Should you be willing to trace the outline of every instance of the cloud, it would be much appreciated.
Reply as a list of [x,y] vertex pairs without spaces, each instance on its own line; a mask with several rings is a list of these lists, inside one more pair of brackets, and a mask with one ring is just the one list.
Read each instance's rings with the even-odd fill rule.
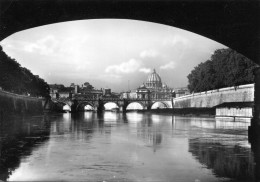
[[190,40],[183,36],[177,35],[173,35],[175,36],[172,36],[163,41],[163,45],[169,45],[174,46],[180,44],[187,46],[190,46],[191,43]]
[[58,43],[59,44],[58,40],[53,36],[51,35],[49,35],[39,40],[34,43],[25,43],[24,47],[24,51],[29,52],[35,52],[39,53],[43,55],[48,55],[56,52],[54,51],[59,47]]
[[139,72],[147,73],[151,73],[152,70],[149,68],[141,68],[140,67]]
[[122,74],[128,73],[132,73],[138,70],[140,66],[140,61],[138,61],[135,59],[131,59],[127,62],[124,62],[118,65],[114,65],[108,66],[105,70],[106,73],[120,74],[124,73]]
[[157,51],[153,50],[145,50],[140,53],[140,57],[144,59],[145,58],[157,57],[159,54]]
[[160,69],[174,69],[175,67],[175,63],[172,61],[164,65],[160,66]]
[[33,51],[39,47],[35,44],[33,43],[32,43],[28,44],[24,46],[24,51],[29,52],[35,52]]
[[122,76],[117,74],[114,74],[110,73],[112,74],[102,74],[98,76],[97,75],[97,79],[108,83],[120,83],[122,80]]

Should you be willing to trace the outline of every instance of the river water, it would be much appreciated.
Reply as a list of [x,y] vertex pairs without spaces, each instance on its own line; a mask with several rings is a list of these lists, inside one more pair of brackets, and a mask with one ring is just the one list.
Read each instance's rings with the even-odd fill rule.
[[190,117],[145,113],[137,113],[133,112],[125,114],[112,112],[106,112],[101,115],[90,112],[86,112],[73,115],[69,113],[9,119],[1,124],[1,136],[0,148],[1,152],[0,171],[0,180],[17,181],[122,181],[130,182],[141,181],[207,182],[224,181],[254,181],[254,160],[248,140],[247,131],[249,122],[244,120],[236,122],[208,117]]

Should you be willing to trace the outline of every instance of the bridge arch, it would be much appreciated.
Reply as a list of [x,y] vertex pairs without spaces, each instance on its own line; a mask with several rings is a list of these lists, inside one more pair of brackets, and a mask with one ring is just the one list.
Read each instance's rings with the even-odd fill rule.
[[157,101],[153,103],[152,102],[151,109],[159,109],[157,108],[161,109],[166,108],[170,108],[170,106],[165,102],[161,101]]
[[145,109],[145,105],[141,102],[136,101],[128,103],[127,107],[126,105],[126,110],[144,110]]
[[59,111],[71,111],[71,105],[68,103],[60,101],[53,101],[53,109]]
[[87,102],[82,102],[78,104],[76,108],[76,111],[85,111],[85,107],[88,106],[89,106],[93,109],[91,110],[95,110],[95,105],[93,103]]
[[116,102],[110,101],[106,101],[108,102],[104,102],[103,105],[105,110],[109,110],[118,109],[120,108],[119,104]]
[[71,107],[67,104],[63,106],[63,111],[71,111]]

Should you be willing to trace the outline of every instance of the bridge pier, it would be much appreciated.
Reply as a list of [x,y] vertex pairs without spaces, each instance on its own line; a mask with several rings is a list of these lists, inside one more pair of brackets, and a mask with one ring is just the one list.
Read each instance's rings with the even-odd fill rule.
[[45,98],[42,100],[43,112],[51,112],[53,108],[52,107],[52,102],[50,98]]
[[104,104],[102,100],[100,99],[98,99],[98,104],[97,111],[98,113],[102,113],[104,110]]
[[77,110],[78,102],[75,98],[72,102],[71,109],[72,114],[73,113],[78,112]]
[[145,109],[146,111],[150,111],[151,109],[151,105],[150,104],[146,106]]
[[248,131],[249,143],[250,141],[252,152],[253,150],[255,165],[255,177],[256,179],[260,179],[260,172],[259,174],[260,168],[260,67],[259,67],[254,70],[255,81],[254,100],[254,104],[253,117],[251,120],[251,126],[249,126]]
[[257,67],[254,71],[254,77],[255,75],[254,81],[255,79],[254,99],[254,103],[253,118],[251,120],[251,126],[249,126],[248,134],[249,136],[249,141],[250,143],[254,143],[255,138],[259,138],[260,134],[260,67]]
[[93,107],[93,111],[97,112],[98,111],[98,107]]
[[128,102],[125,98],[123,101],[122,112],[125,113],[126,113],[126,109],[129,103]]
[[124,112],[124,108],[125,107],[121,106],[119,107],[119,111],[124,113],[125,111]]

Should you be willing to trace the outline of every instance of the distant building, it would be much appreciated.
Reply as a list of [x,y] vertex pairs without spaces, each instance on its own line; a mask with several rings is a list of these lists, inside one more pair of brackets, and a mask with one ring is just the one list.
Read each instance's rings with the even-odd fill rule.
[[80,96],[78,95],[85,97],[83,98],[96,99],[101,98],[103,96],[103,92],[104,91],[95,89],[89,90],[85,90],[81,88],[80,88],[78,93],[75,93],[75,96]]
[[151,92],[145,85],[145,84],[142,85],[138,87],[140,88],[137,88],[136,93],[137,98],[143,99],[147,99],[151,98],[150,95],[151,97]]
[[107,88],[105,88],[103,94],[108,96],[111,95],[111,89]]
[[49,84],[50,90],[50,95],[52,98],[56,98],[60,89],[64,88],[64,85],[60,84]]
[[62,84],[49,84],[49,87],[52,88],[60,89],[66,87]]
[[91,99],[96,99],[104,97],[120,98],[120,94],[118,94],[110,91],[112,90],[108,88],[106,89],[95,89],[89,82],[85,82],[80,88],[80,86],[73,83],[68,87],[63,86],[65,85],[59,84],[53,84],[49,85],[50,87],[50,96],[53,98],[66,98],[81,97]]
[[74,92],[74,88],[70,87],[66,87],[62,84],[51,84],[49,85],[50,89],[50,96],[53,98],[67,98],[71,96]]
[[136,91],[124,92],[121,95],[122,98],[129,98],[148,99],[161,99],[165,98],[167,99],[172,97],[173,89],[162,83],[161,77],[156,73],[155,68],[152,73],[148,76],[147,81],[137,88]]
[[104,89],[103,90],[103,98],[120,98],[120,94],[113,92],[112,93],[110,88],[106,88]]
[[58,92],[59,98],[69,98],[71,93],[71,92],[64,91],[66,92],[60,91],[62,92]]
[[79,85],[74,85],[74,92],[75,94],[79,93],[79,89],[80,89]]
[[133,91],[122,92],[120,95],[120,98],[125,99],[137,98],[137,94],[135,90]]
[[187,87],[184,87],[180,88],[176,88],[175,91],[176,97],[179,97],[190,94],[190,92]]

